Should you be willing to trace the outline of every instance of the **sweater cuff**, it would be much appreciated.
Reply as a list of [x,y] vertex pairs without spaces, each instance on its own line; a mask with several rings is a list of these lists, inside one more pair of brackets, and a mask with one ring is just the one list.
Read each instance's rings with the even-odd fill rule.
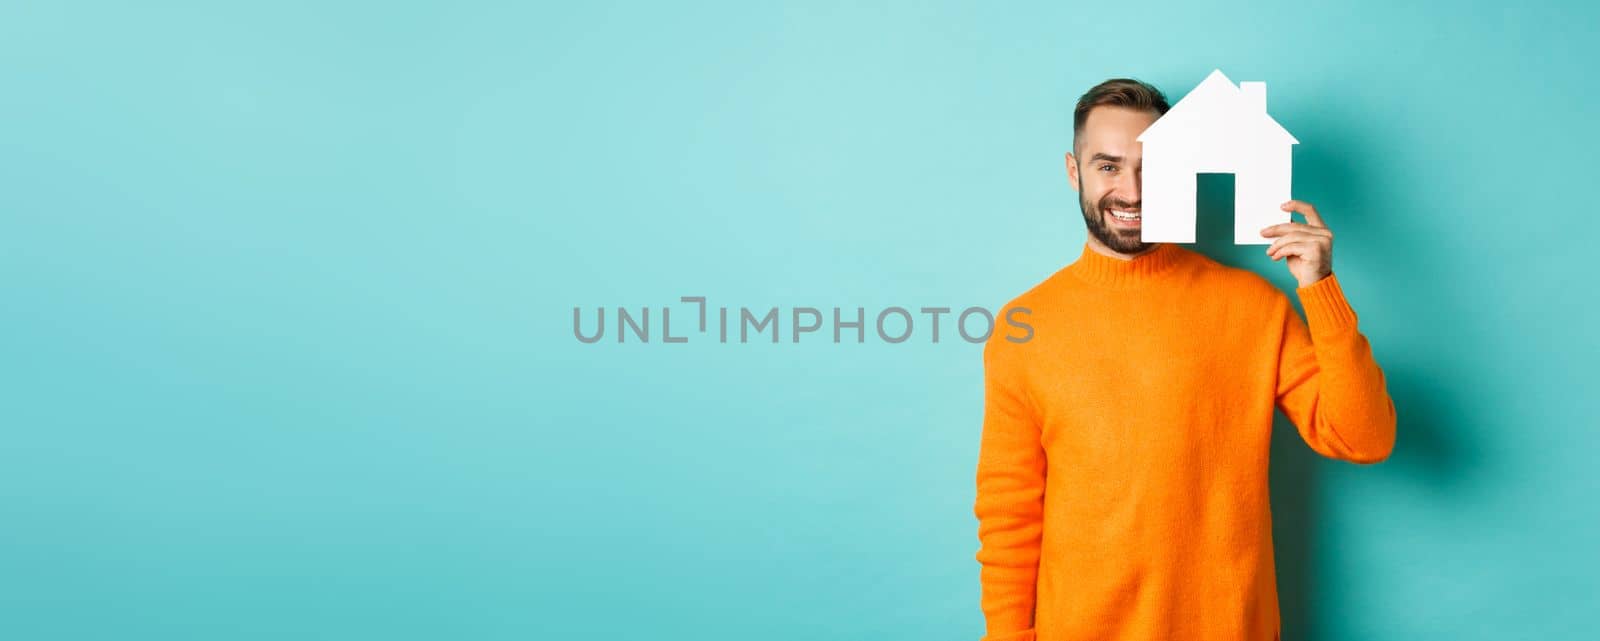
[[1036,641],[1036,630],[1032,628],[1021,630],[997,634],[991,634],[984,637],[979,641]]
[[1302,303],[1312,335],[1324,335],[1330,333],[1335,333],[1355,327],[1357,323],[1357,316],[1345,297],[1335,274],[1330,274],[1308,286],[1297,288],[1297,293]]

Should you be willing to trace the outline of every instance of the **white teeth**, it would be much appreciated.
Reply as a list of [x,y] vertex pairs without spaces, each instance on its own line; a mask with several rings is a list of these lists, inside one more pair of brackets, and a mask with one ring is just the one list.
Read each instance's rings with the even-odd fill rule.
[[1115,210],[1109,210],[1113,215],[1120,219],[1127,220],[1139,220],[1141,216],[1138,212],[1126,212]]

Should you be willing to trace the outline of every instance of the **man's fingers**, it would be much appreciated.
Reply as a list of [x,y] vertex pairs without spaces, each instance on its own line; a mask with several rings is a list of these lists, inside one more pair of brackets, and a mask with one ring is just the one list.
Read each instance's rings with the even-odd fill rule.
[[1307,255],[1310,250],[1311,244],[1306,241],[1295,241],[1291,242],[1286,242],[1281,245],[1276,245],[1268,251],[1268,255],[1275,261],[1286,256],[1294,256],[1303,257]]
[[1314,258],[1320,255],[1326,257],[1330,252],[1329,246],[1324,242],[1316,239],[1300,240],[1280,239],[1282,244],[1269,248],[1268,253],[1273,260],[1290,255],[1306,258]]
[[1309,203],[1298,200],[1290,200],[1281,205],[1281,208],[1286,211],[1297,212],[1305,216],[1308,223],[1313,226],[1318,227],[1326,227],[1322,218],[1314,206]]
[[1324,227],[1316,227],[1303,223],[1293,222],[1272,225],[1262,229],[1261,234],[1264,237],[1272,237],[1285,235],[1292,232],[1304,232],[1331,236],[1331,231]]
[[1267,249],[1267,253],[1271,254],[1273,250],[1286,244],[1300,242],[1308,242],[1315,243],[1324,237],[1322,235],[1309,232],[1289,232],[1274,240]]

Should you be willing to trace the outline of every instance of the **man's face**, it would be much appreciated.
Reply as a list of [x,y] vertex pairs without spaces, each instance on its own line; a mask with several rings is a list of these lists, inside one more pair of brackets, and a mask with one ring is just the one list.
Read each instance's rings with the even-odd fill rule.
[[1154,112],[1111,106],[1099,106],[1091,110],[1075,143],[1075,153],[1068,154],[1066,159],[1070,181],[1079,194],[1081,208],[1089,234],[1118,253],[1136,254],[1154,245],[1140,241],[1142,144],[1135,139],[1160,116]]

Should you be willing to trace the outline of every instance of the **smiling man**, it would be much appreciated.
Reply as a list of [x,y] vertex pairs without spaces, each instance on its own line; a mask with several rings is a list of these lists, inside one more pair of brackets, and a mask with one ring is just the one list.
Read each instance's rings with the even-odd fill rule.
[[1331,268],[1332,235],[1313,206],[1293,200],[1283,206],[1307,219],[1264,228],[1270,258],[1286,262],[1307,317],[1303,321],[1285,294],[1253,272],[1231,268],[1177,245],[1140,241],[1140,133],[1169,108],[1161,92],[1142,82],[1116,78],[1088,90],[1075,109],[1074,151],[1066,155],[1068,180],[1077,192],[1089,237],[1077,259],[1007,304],[1031,309],[1035,338],[1022,344],[991,337],[984,350],[985,402],[974,511],[979,521],[982,604],[989,641],[1161,640],[1270,641],[1280,638],[1268,486],[1268,460],[1274,408],[1283,410],[1307,445],[1323,456],[1363,464],[1381,462],[1393,452],[1397,418],[1383,375]]

